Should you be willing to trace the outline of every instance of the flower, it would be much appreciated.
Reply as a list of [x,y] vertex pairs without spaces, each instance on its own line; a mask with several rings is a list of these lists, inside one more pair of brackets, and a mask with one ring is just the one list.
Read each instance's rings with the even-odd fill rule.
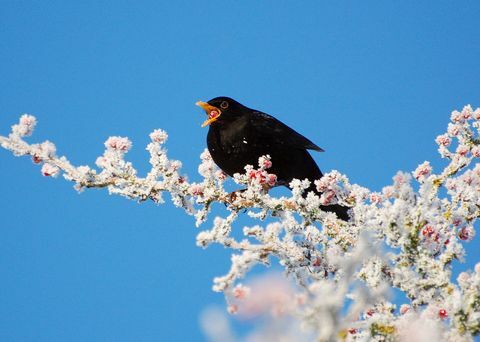
[[150,139],[154,142],[161,144],[165,143],[168,138],[168,134],[163,130],[159,129],[155,129],[151,134],[150,132]]
[[128,152],[130,149],[132,145],[131,141],[128,138],[124,137],[114,136],[110,136],[105,143],[105,147],[109,150],[117,151],[122,152]]
[[42,174],[45,176],[52,176],[54,177],[58,175],[60,171],[60,169],[56,166],[48,163],[44,163],[41,169]]
[[429,162],[427,161],[425,161],[425,162],[418,166],[417,168],[413,173],[413,175],[417,180],[422,181],[427,177],[429,176],[432,170],[432,169]]

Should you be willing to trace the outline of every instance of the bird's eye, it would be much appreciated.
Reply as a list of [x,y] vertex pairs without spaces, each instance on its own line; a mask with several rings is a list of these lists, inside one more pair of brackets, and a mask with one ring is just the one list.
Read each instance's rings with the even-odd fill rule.
[[227,109],[229,105],[230,104],[226,101],[222,101],[224,102],[221,102],[220,107],[223,109]]

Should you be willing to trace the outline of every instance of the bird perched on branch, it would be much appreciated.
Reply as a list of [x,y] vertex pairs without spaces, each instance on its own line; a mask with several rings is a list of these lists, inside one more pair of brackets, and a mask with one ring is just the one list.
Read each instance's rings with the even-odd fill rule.
[[[302,180],[306,178],[312,182],[310,187],[306,189],[305,194],[312,191],[321,196],[313,182],[321,178],[323,174],[307,150],[324,151],[314,143],[280,121],[265,113],[247,107],[228,97],[217,97],[207,102],[198,101],[196,104],[204,109],[208,117],[201,127],[209,126],[207,141],[209,151],[215,163],[227,174],[231,176],[236,173],[243,173],[246,165],[257,165],[259,157],[267,155],[271,157],[272,166],[269,171],[277,176],[277,185],[288,186],[294,178]],[[337,204],[322,206],[323,210],[334,212],[341,220],[349,220],[348,208]]]

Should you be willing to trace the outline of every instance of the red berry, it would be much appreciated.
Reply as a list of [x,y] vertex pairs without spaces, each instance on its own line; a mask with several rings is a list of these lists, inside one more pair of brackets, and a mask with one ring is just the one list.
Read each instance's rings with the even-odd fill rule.
[[442,319],[446,319],[448,316],[448,314],[446,310],[444,309],[439,310],[439,314],[438,312],[440,318]]

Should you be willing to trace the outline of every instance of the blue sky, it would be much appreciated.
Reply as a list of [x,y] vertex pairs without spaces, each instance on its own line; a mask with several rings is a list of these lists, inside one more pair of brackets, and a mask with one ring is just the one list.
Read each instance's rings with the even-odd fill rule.
[[[325,172],[335,168],[348,175],[352,181],[377,190],[389,183],[397,170],[411,170],[426,159],[438,168],[442,165],[433,139],[445,130],[451,111],[469,103],[479,107],[480,4],[476,1],[396,2],[359,2],[213,1],[206,2],[170,1],[78,1],[2,1],[0,13],[0,134],[6,134],[19,115],[26,112],[36,115],[40,123],[32,141],[52,140],[74,164],[93,164],[109,135],[130,136],[135,146],[128,156],[142,173],[148,169],[148,156],[144,148],[153,129],[164,128],[170,135],[168,145],[170,156],[184,161],[184,171],[195,180],[199,154],[205,147],[206,129],[199,128],[205,116],[193,103],[221,95],[230,96],[251,107],[268,112],[298,130],[327,151],[314,157]],[[141,205],[97,190],[77,194],[69,182],[44,178],[28,158],[14,158],[10,153],[0,149],[0,209],[0,339],[4,341],[114,341],[203,340],[197,319],[202,309],[211,303],[223,304],[223,297],[211,291],[211,279],[228,271],[230,252],[218,247],[201,250],[195,246],[196,229],[192,218],[169,204],[159,207],[149,203]],[[465,268],[480,260],[480,253],[470,246],[470,261]]]

